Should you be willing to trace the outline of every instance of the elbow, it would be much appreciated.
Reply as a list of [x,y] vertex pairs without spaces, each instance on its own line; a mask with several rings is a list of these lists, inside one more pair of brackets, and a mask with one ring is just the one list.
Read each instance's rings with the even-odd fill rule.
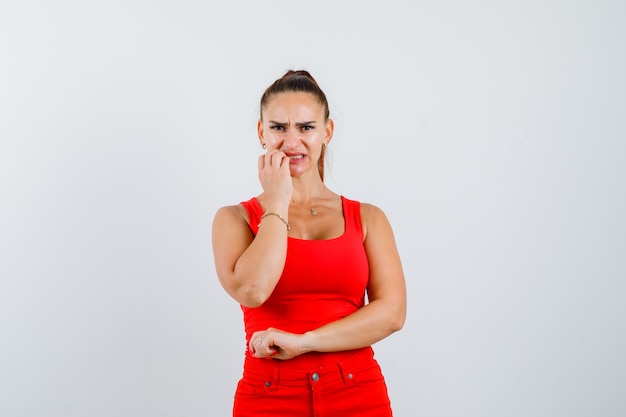
[[236,297],[241,305],[250,308],[255,308],[259,307],[265,303],[271,294],[266,291],[264,291],[254,286],[244,289],[240,289],[238,296]]
[[405,322],[405,315],[400,315],[402,316],[395,317],[390,320],[390,328],[389,326],[390,333],[394,333],[401,330],[404,326]]
[[223,287],[232,298],[244,307],[255,308],[264,304],[271,295],[273,288],[261,285],[253,279],[233,273],[224,277],[219,277]]
[[397,309],[390,315],[388,323],[389,325],[389,329],[390,333],[394,333],[402,329],[404,326],[406,318],[406,307],[402,307]]
[[[379,328],[384,338],[400,330],[404,327],[406,316],[406,308],[404,304],[399,304],[388,302],[384,305],[380,305],[379,309],[376,315]],[[373,302],[369,304],[375,303]]]
[[245,307],[250,308],[256,308],[261,306],[265,301],[264,299],[248,297],[240,301],[240,304]]

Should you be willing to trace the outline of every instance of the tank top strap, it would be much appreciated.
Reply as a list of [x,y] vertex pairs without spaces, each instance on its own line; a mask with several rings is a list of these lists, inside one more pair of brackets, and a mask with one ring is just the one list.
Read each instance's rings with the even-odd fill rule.
[[249,222],[249,226],[254,235],[256,236],[263,211],[261,206],[255,196],[249,200],[240,203],[246,210],[248,214]]
[[[350,200],[343,196],[341,196],[344,215],[346,234],[355,235],[363,241],[363,235],[360,211],[360,202],[355,200]],[[240,203],[247,210],[249,221],[249,226],[255,236],[258,232],[258,228],[263,212],[262,208],[255,196],[249,200]]]
[[351,200],[341,196],[343,203],[345,226],[346,234],[354,235],[359,237],[362,242],[363,239],[363,233],[361,220],[360,207],[360,202],[355,200]]

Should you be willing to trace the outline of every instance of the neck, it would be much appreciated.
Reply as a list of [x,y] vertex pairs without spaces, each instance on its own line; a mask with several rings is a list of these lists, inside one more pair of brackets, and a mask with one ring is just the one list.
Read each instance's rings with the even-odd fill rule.
[[294,179],[293,186],[292,201],[296,203],[302,203],[310,201],[316,199],[320,198],[324,193],[326,188],[324,183],[320,180],[322,179],[318,177],[317,179],[309,183],[305,183],[299,180]]

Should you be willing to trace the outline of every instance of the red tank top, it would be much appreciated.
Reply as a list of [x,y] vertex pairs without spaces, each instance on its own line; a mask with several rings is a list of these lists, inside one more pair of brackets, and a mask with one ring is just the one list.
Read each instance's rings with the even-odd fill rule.
[[[289,237],[286,260],[283,272],[272,294],[264,304],[256,308],[242,306],[247,342],[254,332],[272,327],[286,331],[300,334],[349,315],[364,306],[364,298],[369,276],[368,262],[364,247],[359,202],[347,199],[341,196],[345,226],[344,233],[336,238],[324,240],[305,240]],[[263,211],[257,199],[253,198],[241,204],[247,209],[251,231],[256,235]]]

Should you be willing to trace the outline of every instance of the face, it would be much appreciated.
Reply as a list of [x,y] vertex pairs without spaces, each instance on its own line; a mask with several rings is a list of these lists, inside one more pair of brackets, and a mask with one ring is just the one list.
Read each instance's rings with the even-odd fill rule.
[[317,164],[322,152],[322,145],[328,143],[332,137],[333,129],[333,120],[325,120],[325,107],[319,103],[314,95],[306,92],[285,92],[272,96],[262,112],[262,119],[258,123],[258,133],[261,143],[266,145],[268,151],[275,150],[280,150],[290,157],[290,170],[292,176],[300,176],[306,173],[317,173]]

